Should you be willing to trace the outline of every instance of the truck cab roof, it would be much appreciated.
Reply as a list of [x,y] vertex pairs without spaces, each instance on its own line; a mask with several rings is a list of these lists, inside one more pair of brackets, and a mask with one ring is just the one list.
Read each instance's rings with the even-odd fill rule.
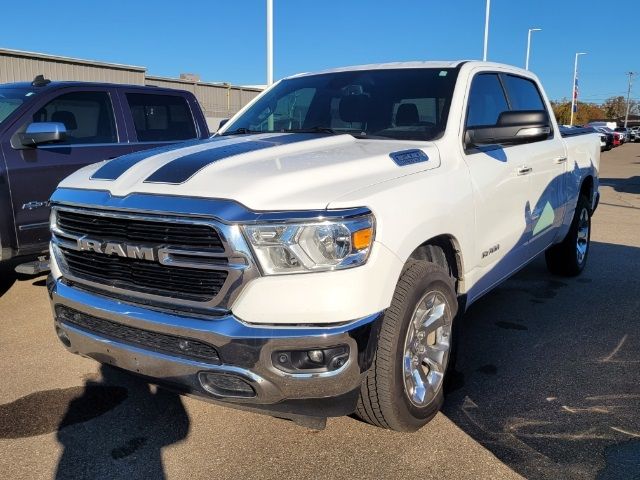
[[448,61],[419,61],[397,62],[392,62],[372,64],[367,64],[341,67],[314,72],[308,72],[297,74],[286,78],[294,78],[303,76],[353,71],[395,69],[405,69],[436,68],[447,69],[456,68],[468,65],[475,67],[481,67],[507,69],[529,76],[534,76],[531,72],[514,66],[500,63],[474,60],[462,60]]
[[143,89],[143,90],[150,89],[166,92],[176,90],[150,85],[122,84],[102,82],[68,81],[51,81],[43,85],[34,85],[33,82],[17,82],[0,84],[0,89],[5,88],[17,88],[33,90],[34,92],[49,91],[56,89],[70,87],[81,87],[110,88]]

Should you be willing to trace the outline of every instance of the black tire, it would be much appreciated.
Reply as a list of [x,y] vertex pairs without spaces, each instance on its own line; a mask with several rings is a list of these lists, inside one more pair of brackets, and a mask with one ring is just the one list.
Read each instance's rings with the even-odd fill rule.
[[[562,242],[549,248],[545,253],[546,264],[549,271],[554,274],[564,276],[575,276],[581,273],[587,262],[590,246],[591,220],[591,208],[588,200],[585,195],[580,195],[569,231]],[[580,228],[580,219],[587,215],[586,250],[582,256],[580,255],[577,247]]]
[[[363,421],[384,428],[400,431],[415,431],[430,421],[440,409],[444,400],[443,387],[448,372],[452,367],[455,356],[455,319],[458,307],[454,280],[444,267],[423,260],[408,260],[397,284],[391,306],[386,310],[381,327],[378,344],[373,364],[362,385],[356,413]],[[452,330],[449,339],[449,354],[444,379],[434,397],[426,406],[418,407],[412,403],[405,388],[402,362],[405,339],[414,310],[427,292],[440,292],[450,310],[448,317],[452,323]]]

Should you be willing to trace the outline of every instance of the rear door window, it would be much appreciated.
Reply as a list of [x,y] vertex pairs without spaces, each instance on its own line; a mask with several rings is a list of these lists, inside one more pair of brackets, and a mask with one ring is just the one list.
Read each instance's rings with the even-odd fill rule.
[[196,138],[197,134],[192,114],[185,98],[178,95],[168,95],[137,93],[127,93],[126,96],[133,118],[138,141],[143,142],[172,141],[186,140]]
[[503,77],[511,104],[511,109],[516,111],[523,110],[545,110],[544,103],[536,85],[533,81],[524,78],[511,75],[504,75]]
[[118,143],[117,133],[111,100],[107,92],[79,91],[60,95],[35,112],[32,119],[34,123],[45,122],[56,122],[64,124],[67,132],[66,140],[56,144],[85,144]]
[[490,74],[479,74],[475,76],[472,82],[469,98],[466,127],[488,126],[495,125],[501,113],[509,110],[504,90],[497,74]]

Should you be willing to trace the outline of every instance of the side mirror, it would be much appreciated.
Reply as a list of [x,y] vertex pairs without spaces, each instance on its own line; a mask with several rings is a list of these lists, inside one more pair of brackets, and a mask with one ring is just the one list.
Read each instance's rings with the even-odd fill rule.
[[223,119],[219,122],[219,126],[218,129],[220,129],[226,124],[227,124],[230,119],[228,118],[224,119]]
[[514,145],[547,139],[551,132],[551,127],[547,113],[543,110],[531,110],[529,111],[506,111],[501,113],[496,124],[489,126],[480,126],[468,128],[465,135],[465,142],[466,146],[506,145]]
[[36,122],[28,125],[24,133],[19,134],[20,136],[20,141],[23,146],[32,147],[43,144],[50,143],[60,142],[65,140],[67,134],[65,124],[58,122]]

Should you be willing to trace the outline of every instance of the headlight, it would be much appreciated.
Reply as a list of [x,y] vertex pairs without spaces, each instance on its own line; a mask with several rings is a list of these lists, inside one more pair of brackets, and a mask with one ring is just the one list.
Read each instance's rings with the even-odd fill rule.
[[370,252],[374,237],[374,219],[372,215],[368,215],[351,219],[325,221],[310,223],[285,223],[257,225],[244,225],[243,229],[248,239],[264,273],[268,275],[333,270],[354,267],[365,263]]

